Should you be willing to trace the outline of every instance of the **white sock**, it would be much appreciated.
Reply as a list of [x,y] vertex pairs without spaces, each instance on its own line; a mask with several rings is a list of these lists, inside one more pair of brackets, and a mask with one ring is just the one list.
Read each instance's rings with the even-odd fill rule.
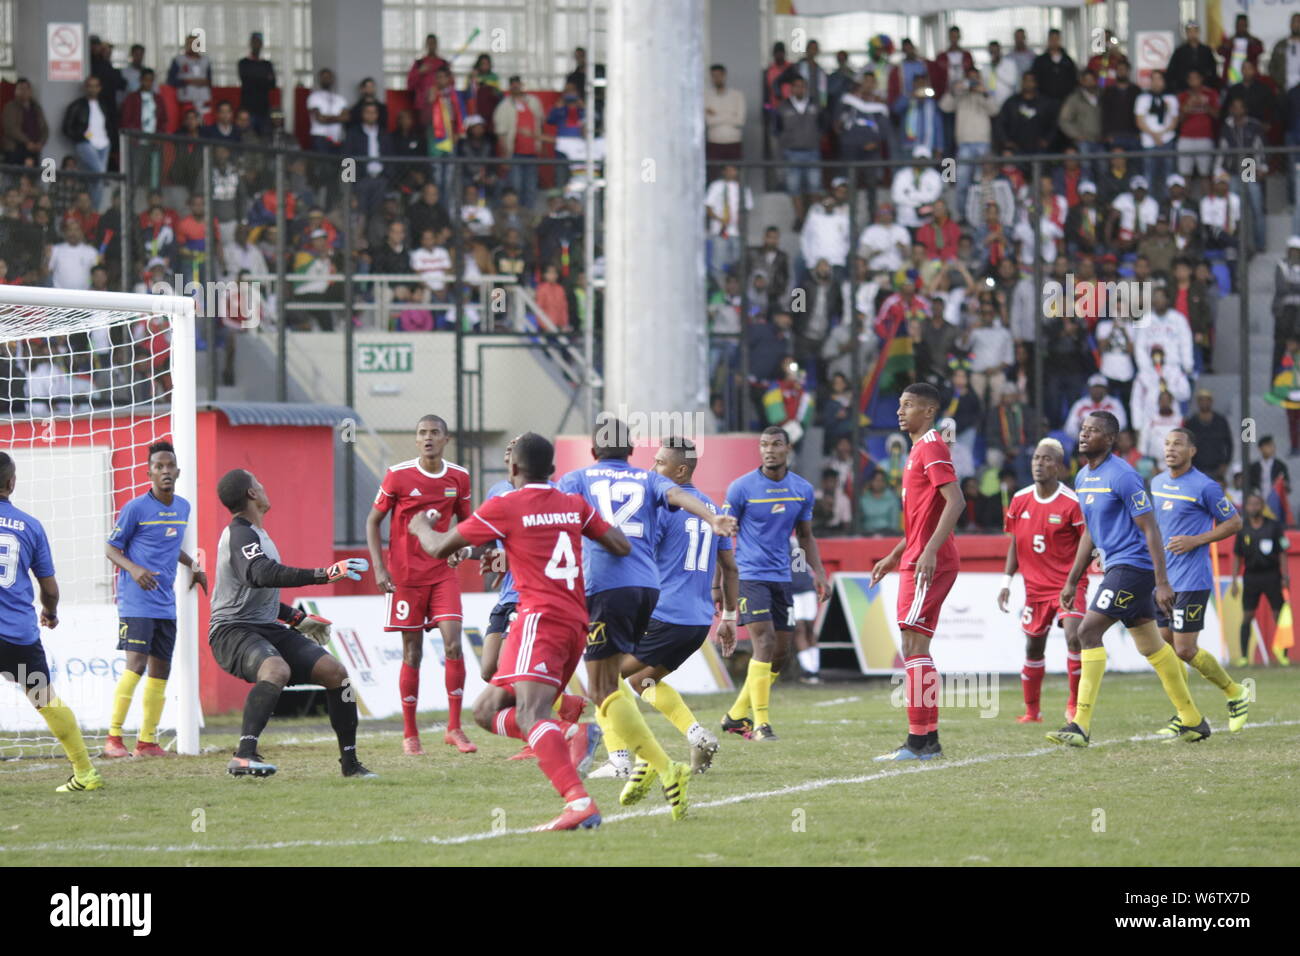
[[814,674],[818,673],[820,666],[820,649],[817,647],[811,647],[799,652],[798,657],[800,664],[807,673]]
[[610,760],[617,768],[630,770],[632,766],[632,759],[630,751],[625,749],[621,749],[610,753]]

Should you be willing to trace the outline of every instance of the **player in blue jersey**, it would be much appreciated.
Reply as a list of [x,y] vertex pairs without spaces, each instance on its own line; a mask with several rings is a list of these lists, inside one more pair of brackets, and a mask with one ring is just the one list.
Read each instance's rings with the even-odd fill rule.
[[[776,740],[769,716],[770,690],[792,652],[795,625],[791,589],[791,565],[794,560],[811,568],[819,602],[829,598],[829,587],[811,527],[815,491],[810,483],[787,468],[791,447],[788,435],[780,426],[769,426],[759,438],[760,467],[734,480],[727,489],[725,511],[738,519],[739,623],[747,627],[754,648],[746,679],[738,697],[722,719],[722,730],[757,740]],[[792,555],[789,540],[793,531],[800,546]]]
[[1163,548],[1148,492],[1135,469],[1112,453],[1120,431],[1116,417],[1107,412],[1094,412],[1085,417],[1079,435],[1079,454],[1087,461],[1076,477],[1075,490],[1086,523],[1074,563],[1061,594],[1061,607],[1071,611],[1080,579],[1091,561],[1094,545],[1100,552],[1104,577],[1079,628],[1081,673],[1075,717],[1060,730],[1047,734],[1049,741],[1084,748],[1090,742],[1091,724],[1107,656],[1101,639],[1116,620],[1124,624],[1138,649],[1153,666],[1185,729],[1181,738],[1192,743],[1210,736],[1210,725],[1197,710],[1188,690],[1183,663],[1161,637],[1154,620],[1158,609],[1169,615],[1175,598],[1166,571]]
[[631,553],[620,559],[595,542],[583,549],[584,577],[590,626],[586,654],[589,694],[597,704],[597,716],[616,775],[630,777],[633,752],[650,766],[638,788],[629,781],[620,800],[628,799],[659,776],[676,820],[684,816],[690,768],[669,758],[645,722],[634,699],[622,691],[621,668],[623,655],[634,654],[637,641],[645,634],[658,598],[660,579],[654,551],[661,509],[681,509],[703,520],[717,536],[730,536],[736,529],[736,519],[711,512],[703,501],[659,474],[628,463],[634,447],[627,425],[612,415],[601,414],[594,429],[592,453],[596,463],[569,473],[559,481],[559,490],[582,495],[609,522],[619,528],[631,543]]
[[[116,687],[108,735],[102,754],[109,758],[167,755],[156,740],[176,638],[176,603],[174,585],[178,563],[191,569],[190,589],[197,585],[207,592],[207,575],[182,548],[191,504],[174,493],[179,470],[173,445],[161,440],[149,446],[147,459],[151,490],[125,504],[105,547],[108,560],[118,568],[117,583],[119,630],[118,650],[126,651],[126,665]],[[144,678],[142,722],[134,751],[127,751],[122,741],[122,730],[136,687],[148,668],[148,676]]]
[[[1168,469],[1152,478],[1151,491],[1157,521],[1168,553],[1169,578],[1175,597],[1171,615],[1156,614],[1163,639],[1172,646],[1177,656],[1222,690],[1227,698],[1230,732],[1240,732],[1247,720],[1250,691],[1232,680],[1215,655],[1197,645],[1214,584],[1209,548],[1216,542],[1236,535],[1242,527],[1242,519],[1218,483],[1191,465],[1197,449],[1192,431],[1180,427],[1172,429],[1165,438],[1164,458]],[[1171,739],[1182,736],[1186,729],[1175,715],[1157,734]]]
[[[12,457],[0,451],[0,677],[19,685],[53,732],[73,766],[73,774],[56,791],[71,792],[101,789],[104,785],[101,775],[91,762],[77,719],[71,709],[61,702],[51,687],[49,669],[40,637],[40,625],[52,629],[58,626],[59,593],[49,542],[39,520],[15,507],[10,500],[16,485],[16,465]],[[38,620],[34,605],[33,575],[39,584],[42,609]]]
[[[647,629],[637,641],[632,653],[623,656],[622,673],[635,693],[660,711],[686,738],[691,747],[692,772],[707,772],[718,749],[718,738],[699,723],[679,693],[664,681],[707,641],[716,614],[722,613],[717,636],[726,656],[734,649],[738,579],[731,538],[715,536],[710,526],[694,516],[680,510],[660,514],[655,549],[660,578],[659,598]],[[715,514],[717,506],[690,482],[700,459],[693,441],[676,437],[666,440],[656,452],[655,471],[702,501]],[[648,764],[639,760],[632,771],[632,803],[649,791],[643,782],[648,773]]]

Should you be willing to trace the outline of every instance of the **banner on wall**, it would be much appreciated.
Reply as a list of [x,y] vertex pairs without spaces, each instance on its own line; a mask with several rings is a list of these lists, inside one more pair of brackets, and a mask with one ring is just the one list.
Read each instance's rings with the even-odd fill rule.
[[[1024,662],[1024,640],[1019,615],[1024,605],[1023,580],[1016,576],[1006,614],[999,610],[996,599],[1001,587],[1001,574],[974,572],[960,574],[943,606],[940,623],[931,643],[931,653],[940,671],[1019,673]],[[819,631],[819,643],[844,641],[852,644],[861,671],[866,674],[890,674],[902,668],[901,637],[897,622],[898,574],[892,573],[875,586],[867,573],[837,573],[833,579],[833,595]],[[1117,624],[1105,635],[1108,671],[1144,671],[1150,667],[1124,628]],[[1046,654],[1048,672],[1066,673],[1066,650],[1063,630],[1055,626],[1049,635]],[[1216,607],[1206,608],[1204,647],[1213,648],[1220,645],[1220,626]],[[1090,581],[1089,598],[1097,588],[1101,578],[1094,576]]]

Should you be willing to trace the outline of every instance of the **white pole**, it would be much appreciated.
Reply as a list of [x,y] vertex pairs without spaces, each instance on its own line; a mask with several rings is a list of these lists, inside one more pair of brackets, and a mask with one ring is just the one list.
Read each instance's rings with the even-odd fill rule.
[[[180,469],[177,492],[190,503],[191,508],[183,545],[186,552],[206,571],[211,564],[198,546],[197,531],[201,506],[197,494],[196,385],[195,302],[187,297],[167,297],[175,304],[170,313],[172,320],[172,385],[171,408],[172,439]],[[199,754],[201,717],[199,678],[198,606],[194,590],[178,581],[175,590],[177,601],[177,666],[172,678],[178,697],[176,752],[188,755]]]

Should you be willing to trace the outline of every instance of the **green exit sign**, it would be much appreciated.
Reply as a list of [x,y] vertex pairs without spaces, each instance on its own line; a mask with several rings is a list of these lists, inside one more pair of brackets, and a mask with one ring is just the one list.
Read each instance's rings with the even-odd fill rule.
[[387,372],[392,373],[410,373],[413,369],[413,346],[409,344],[359,344],[358,349],[358,372],[365,373]]

